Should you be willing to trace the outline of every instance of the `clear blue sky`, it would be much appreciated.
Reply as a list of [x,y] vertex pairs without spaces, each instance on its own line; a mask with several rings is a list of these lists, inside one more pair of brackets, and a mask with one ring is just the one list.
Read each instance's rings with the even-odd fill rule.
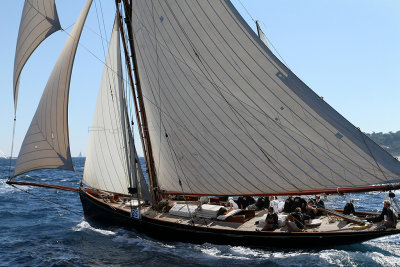
[[[241,0],[253,18],[260,21],[264,32],[293,71],[310,87],[350,121],[365,132],[387,132],[400,130],[400,0],[281,0],[277,1],[265,0]],[[74,157],[81,152],[85,155],[91,121],[103,66],[99,59],[104,60],[104,54],[98,35],[100,31],[97,17],[99,13],[101,28],[103,23],[100,12],[100,0],[95,0],[90,11],[77,54],[72,74],[69,115],[71,151]],[[23,70],[21,77],[14,152],[13,156],[17,154],[48,78],[67,37],[65,32],[57,32],[47,39],[32,56]],[[1,32],[0,53],[0,82],[1,86],[0,107],[0,150],[10,155],[12,135],[13,107],[12,84],[13,66],[16,42],[24,0],[3,1],[0,11]],[[56,0],[57,6],[62,27],[70,30],[84,4],[84,0]],[[102,11],[104,15],[107,34],[111,32],[114,10],[114,0],[101,0]],[[231,0],[245,19],[254,28],[251,18],[237,0]]]

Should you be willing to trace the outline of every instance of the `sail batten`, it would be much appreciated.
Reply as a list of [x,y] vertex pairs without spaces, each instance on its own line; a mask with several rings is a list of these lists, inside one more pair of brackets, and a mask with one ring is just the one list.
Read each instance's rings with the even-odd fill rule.
[[229,1],[193,1],[189,3],[179,0],[153,1],[133,0],[132,23],[141,85],[154,155],[159,155],[155,161],[157,177],[160,189],[166,192],[178,192],[190,194],[241,195],[272,194],[276,192],[298,192],[307,190],[366,186],[394,181],[400,177],[400,164],[345,119],[318,96],[299,79],[281,62],[273,54],[244,21]]
[[76,51],[84,23],[93,0],[88,0],[83,8],[77,21],[67,40],[61,53],[53,69],[41,98],[37,109],[21,147],[14,172],[14,177],[23,173],[33,170],[49,168],[54,168],[68,170],[73,170],[72,159],[70,153],[70,149],[68,127],[68,104],[71,74]]
[[17,42],[14,64],[13,91],[14,93],[14,108],[16,113],[18,99],[18,95],[20,75],[23,68],[29,58],[36,48],[48,37],[53,33],[61,29],[61,28],[54,0],[26,0],[24,6],[22,14]]

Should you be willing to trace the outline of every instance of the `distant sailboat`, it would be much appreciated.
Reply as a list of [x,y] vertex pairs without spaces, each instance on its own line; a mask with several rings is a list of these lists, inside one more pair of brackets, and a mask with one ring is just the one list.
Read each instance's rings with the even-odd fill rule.
[[7,157],[5,153],[0,149],[0,158],[7,159]]
[[78,155],[78,157],[83,157],[81,151]]
[[[305,246],[347,244],[399,233],[397,229],[378,231],[363,222],[366,213],[357,213],[358,218],[350,218],[337,211],[324,211],[362,225],[341,227],[328,223],[327,217],[321,217],[322,225],[309,231],[287,232],[284,227],[269,232],[261,231],[257,225],[267,212],[263,210],[228,210],[225,215],[218,197],[239,196],[295,196],[317,194],[342,194],[354,192],[387,191],[399,188],[400,163],[350,123],[312,91],[272,53],[266,45],[264,35],[257,23],[259,37],[253,32],[230,2],[226,0],[157,1],[147,0],[116,0],[117,12],[98,96],[82,181],[80,188],[69,188],[16,181],[17,176],[29,171],[46,168],[73,170],[68,135],[68,95],[74,57],[81,31],[92,1],[88,0],[77,21],[52,72],[19,154],[13,177],[9,179],[8,184],[26,184],[79,191],[85,217],[103,222],[135,228],[157,238],[193,242],[207,242],[248,245]],[[132,123],[127,111],[127,99],[123,86],[121,49],[123,54],[134,102],[136,119],[146,164],[147,180],[142,172],[134,143]],[[44,6],[39,5],[34,9],[42,15]],[[56,15],[54,1],[50,1],[52,5],[50,9]],[[26,51],[17,49],[16,58]],[[13,85],[18,85],[18,73]]]

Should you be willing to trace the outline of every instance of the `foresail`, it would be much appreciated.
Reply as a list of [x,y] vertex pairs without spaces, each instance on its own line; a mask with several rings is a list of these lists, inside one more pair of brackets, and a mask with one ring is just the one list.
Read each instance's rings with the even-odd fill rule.
[[17,107],[19,80],[20,75],[23,68],[28,59],[34,51],[40,44],[44,40],[53,33],[61,29],[61,28],[55,4],[55,0],[25,0],[19,31],[16,49],[14,65],[13,90],[14,94],[14,107],[16,112]]
[[88,0],[85,5],[75,25],[68,38],[52,72],[46,86],[21,148],[14,171],[14,176],[33,170],[39,169],[50,168],[73,170],[70,148],[68,130],[68,103],[70,80],[75,54],[85,20],[92,2],[92,0]]
[[130,161],[127,157],[126,148],[126,144],[134,141],[126,140],[126,121],[125,106],[123,102],[123,87],[121,55],[118,24],[116,20],[114,25],[105,67],[103,73],[90,134],[87,154],[85,164],[83,179],[83,183],[91,187],[102,190],[124,194],[128,194],[128,187],[130,187]]
[[280,192],[292,192],[362,186],[393,181],[400,177],[400,163],[388,154],[328,105],[278,60],[250,28],[228,0],[199,0],[195,1],[171,0],[162,1],[132,0],[132,23],[138,69],[150,134],[159,188],[168,192],[216,195],[270,194]]

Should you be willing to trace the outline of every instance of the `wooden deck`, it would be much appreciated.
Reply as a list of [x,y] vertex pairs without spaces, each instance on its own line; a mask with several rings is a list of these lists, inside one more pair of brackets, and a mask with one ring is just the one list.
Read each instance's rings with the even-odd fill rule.
[[[141,212],[142,216],[163,221],[181,224],[184,225],[194,225],[198,227],[231,230],[250,231],[252,232],[257,231],[261,231],[261,227],[259,227],[259,221],[267,211],[265,210],[259,211],[255,211],[255,217],[249,219],[242,223],[238,222],[232,222],[213,219],[202,218],[194,216],[192,221],[190,218],[177,216],[171,214],[167,212],[162,213],[152,210],[151,207],[142,207]],[[357,224],[349,223],[340,217],[323,215],[323,216],[318,217],[322,222],[320,226],[314,227],[306,227],[305,232],[340,232],[344,231],[349,232],[373,231],[379,224],[371,224],[371,226],[364,229],[357,230],[352,228]],[[131,208],[125,205],[121,202],[117,203],[107,203],[117,209],[121,209],[129,213]],[[285,226],[275,230],[274,232],[287,232],[287,227]],[[196,205],[197,203],[193,201],[192,205]],[[287,213],[279,213],[284,215]],[[396,227],[400,227],[398,223]]]

